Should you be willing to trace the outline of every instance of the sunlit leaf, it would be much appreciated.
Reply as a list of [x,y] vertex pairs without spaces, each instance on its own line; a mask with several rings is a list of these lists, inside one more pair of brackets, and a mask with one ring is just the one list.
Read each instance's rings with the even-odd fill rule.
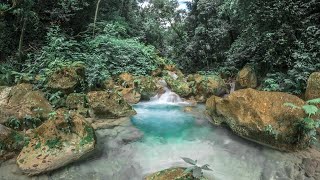
[[318,108],[316,106],[312,105],[305,105],[303,107],[302,105],[302,109],[306,112],[305,113],[309,115],[314,115],[318,112]]
[[183,157],[181,157],[185,162],[191,164],[192,165],[196,165],[196,161],[193,160],[189,158]]

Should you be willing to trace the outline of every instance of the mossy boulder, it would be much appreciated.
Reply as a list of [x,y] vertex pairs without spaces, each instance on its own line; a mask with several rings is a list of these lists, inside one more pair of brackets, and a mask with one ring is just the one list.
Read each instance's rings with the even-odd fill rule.
[[[184,173],[185,169],[186,168],[179,167],[175,167],[177,168],[171,168],[160,171],[147,176],[146,178],[145,176],[145,180],[199,180],[198,178],[194,178],[192,175],[192,173]],[[207,178],[203,178],[201,179],[205,179]]]
[[87,98],[85,94],[79,93],[72,93],[68,95],[66,100],[66,104],[67,108],[72,109],[77,109],[86,108],[87,104]]
[[15,118],[21,120],[28,116],[32,118],[36,118],[44,120],[48,118],[48,114],[52,111],[52,107],[45,97],[43,93],[39,91],[35,91],[32,89],[32,85],[28,84],[21,84],[11,87],[0,87],[0,123],[6,123],[9,118]]
[[294,95],[278,92],[271,92],[259,91],[252,89],[243,89],[231,93],[228,97],[224,98],[213,96],[207,100],[206,105],[207,112],[212,118],[212,122],[217,125],[225,124],[230,127],[233,132],[242,137],[283,151],[293,151],[305,148],[308,144],[309,140],[305,138],[299,138],[301,134],[296,125],[305,115],[301,109],[294,109],[283,105],[286,103],[292,103],[298,106],[304,105],[304,101]]
[[198,74],[192,74],[187,77],[189,84],[189,85],[192,89],[193,94],[198,102],[205,102],[207,98],[211,97],[212,95],[221,96],[227,93],[228,91],[227,87],[224,81],[220,76],[214,75],[206,75],[206,76]]
[[106,90],[112,90],[120,88],[116,85],[116,84],[113,79],[110,78],[110,79],[105,80],[102,85],[102,87]]
[[134,84],[133,88],[137,90],[141,95],[141,99],[144,100],[149,100],[149,99],[157,94],[158,88],[155,82],[156,80],[154,77],[150,76],[138,76],[134,77]]
[[168,85],[171,90],[176,93],[180,96],[185,98],[191,96],[193,91],[192,90],[190,87],[190,83],[183,79],[174,79],[171,77],[166,76],[164,78]]
[[72,93],[68,95],[66,99],[66,107],[71,110],[73,110],[82,115],[86,117],[90,116],[89,115],[89,111],[88,107],[87,96],[85,94],[81,93]]
[[305,99],[308,100],[314,99],[316,98],[320,98],[320,72],[315,72],[311,74],[309,78],[307,83],[307,87],[305,95]]
[[131,89],[134,85],[134,78],[132,74],[128,73],[123,73],[119,75],[118,80],[118,84],[125,88],[130,87]]
[[57,169],[80,159],[90,152],[94,150],[96,142],[93,128],[85,121],[84,117],[78,114],[70,114],[62,110],[58,110],[56,116],[46,122],[34,130],[33,136],[31,137],[30,141],[22,150],[17,158],[17,163],[22,172],[28,175],[35,175],[51,171]]
[[4,160],[6,160],[13,157],[15,155],[23,148],[24,144],[24,136],[20,133],[14,130],[0,124],[0,162]]
[[236,80],[236,89],[251,88],[256,88],[257,86],[257,77],[254,69],[251,65],[247,65],[241,69],[237,75]]
[[82,65],[76,65],[78,66],[64,67],[58,69],[50,75],[49,76],[47,86],[48,88],[56,91],[60,91],[66,93],[66,94],[71,93],[75,90],[76,87],[80,85],[81,81],[85,80],[84,79],[85,73],[85,67]]
[[94,115],[98,117],[105,118],[114,118],[125,117],[130,116],[136,114],[135,110],[125,101],[119,92],[94,91],[87,93],[88,101],[89,105],[92,110]]
[[134,89],[132,88],[124,88],[120,90],[121,95],[123,96],[124,100],[130,104],[135,104],[139,102],[141,98],[141,94]]

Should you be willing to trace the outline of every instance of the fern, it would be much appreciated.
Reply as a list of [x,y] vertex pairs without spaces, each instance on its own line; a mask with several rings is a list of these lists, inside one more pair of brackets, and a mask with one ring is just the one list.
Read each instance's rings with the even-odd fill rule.
[[306,102],[309,104],[320,104],[320,98],[315,99],[309,100]]
[[308,116],[315,115],[316,115],[317,111],[318,113],[318,108],[316,106],[312,105],[305,105],[303,106],[302,107],[302,108]]
[[294,109],[298,109],[301,108],[297,106],[292,103],[284,103],[284,105],[290,107]]

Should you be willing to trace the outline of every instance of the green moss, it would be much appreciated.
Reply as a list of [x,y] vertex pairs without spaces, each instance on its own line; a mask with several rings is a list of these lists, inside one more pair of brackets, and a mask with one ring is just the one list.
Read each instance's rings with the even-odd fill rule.
[[62,144],[59,138],[55,137],[55,138],[47,140],[46,143],[46,144],[49,148],[49,149],[61,147]]
[[85,137],[81,139],[80,144],[80,146],[84,146],[86,144],[90,143],[94,141],[94,134],[95,136],[93,128],[88,126],[85,126],[86,135]]
[[0,141],[0,150],[4,150],[6,147],[4,142]]
[[40,141],[36,144],[35,149],[39,149],[41,146],[41,142]]
[[24,136],[19,133],[18,133],[14,131],[10,134],[10,135],[14,141],[16,143],[20,143],[24,141]]

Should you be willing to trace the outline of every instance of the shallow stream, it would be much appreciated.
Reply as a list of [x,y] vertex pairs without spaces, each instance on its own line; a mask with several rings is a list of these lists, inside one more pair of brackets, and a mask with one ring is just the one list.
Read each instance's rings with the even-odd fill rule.
[[[98,130],[96,133],[98,141],[97,149],[90,158],[70,165],[54,172],[46,176],[41,176],[35,179],[72,179],[77,180],[81,179],[100,180],[140,180],[147,174],[175,166],[189,166],[180,157],[187,157],[198,161],[200,165],[205,164],[209,164],[213,171],[204,172],[205,176],[213,180],[256,180],[291,179],[294,173],[294,157],[247,141],[232,134],[228,129],[214,126],[210,124],[203,112],[205,107],[201,105],[196,107],[190,112],[184,112],[186,106],[182,106],[175,104],[167,104],[150,102],[148,103],[140,103],[134,106],[137,112],[137,114],[120,125],[111,129]],[[26,176],[21,176],[13,164],[9,164],[0,166],[0,179],[26,179]]]

